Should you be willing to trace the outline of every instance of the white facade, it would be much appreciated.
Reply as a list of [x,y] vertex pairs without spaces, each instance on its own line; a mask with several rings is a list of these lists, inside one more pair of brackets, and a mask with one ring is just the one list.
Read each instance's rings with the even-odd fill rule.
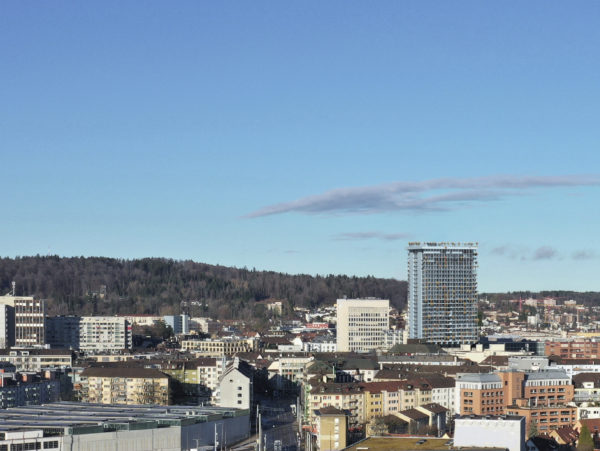
[[7,305],[14,308],[15,340],[15,345],[24,347],[39,346],[45,344],[45,301],[25,296],[13,296],[7,295],[5,296],[0,296],[0,304]]
[[431,401],[441,405],[449,410],[449,412],[455,412],[456,398],[455,393],[456,387],[432,387],[432,397]]
[[93,351],[97,352],[130,349],[132,346],[132,340],[131,327],[126,319],[122,317],[99,316],[81,317],[80,328],[80,349],[83,351]]
[[337,299],[337,352],[365,352],[384,347],[384,335],[389,329],[389,300],[375,299]]
[[250,409],[252,406],[253,383],[251,370],[247,364],[235,358],[233,363],[223,374],[220,379],[217,391],[215,398],[219,407],[224,407],[244,409]]
[[4,349],[10,347],[14,345],[15,335],[15,326],[14,307],[7,304],[0,304],[0,349]]
[[473,243],[410,243],[408,249],[408,330],[410,339],[422,339],[428,342],[452,346],[475,343],[478,339],[477,328],[477,245]]
[[510,451],[525,451],[525,417],[509,416],[467,417],[455,417],[455,424],[454,447],[485,447],[507,449]]

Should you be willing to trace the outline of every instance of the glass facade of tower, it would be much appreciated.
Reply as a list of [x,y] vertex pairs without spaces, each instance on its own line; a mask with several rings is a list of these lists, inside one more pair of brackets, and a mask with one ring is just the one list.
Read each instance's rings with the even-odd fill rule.
[[446,346],[455,346],[476,342],[478,338],[477,327],[477,243],[409,243],[408,252],[408,337]]

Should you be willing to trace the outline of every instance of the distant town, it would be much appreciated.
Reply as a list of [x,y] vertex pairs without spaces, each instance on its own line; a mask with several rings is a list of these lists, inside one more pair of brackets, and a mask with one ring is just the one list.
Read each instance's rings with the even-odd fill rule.
[[20,289],[14,281],[0,301],[0,450],[58,449],[71,450],[114,449],[250,450],[507,449],[511,451],[584,450],[600,449],[600,306],[587,307],[574,300],[547,297],[491,299],[477,292],[477,243],[408,243],[408,307],[400,312],[387,299],[338,297],[336,304],[293,308],[285,315],[286,299],[259,300],[267,315],[264,328],[256,328],[245,317],[228,320],[190,314],[192,306],[203,301],[181,300],[182,312],[176,315],[124,314],[109,316],[47,315],[47,302],[43,298],[16,295]]

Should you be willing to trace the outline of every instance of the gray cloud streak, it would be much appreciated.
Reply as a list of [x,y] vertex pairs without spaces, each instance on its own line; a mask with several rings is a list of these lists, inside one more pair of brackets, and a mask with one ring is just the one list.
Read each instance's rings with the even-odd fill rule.
[[533,260],[549,260],[554,258],[557,257],[557,251],[553,248],[549,246],[542,246],[535,250],[533,256]]
[[398,233],[388,234],[380,232],[371,231],[369,232],[355,232],[341,233],[332,237],[336,240],[360,240],[377,239],[387,241],[405,240],[411,235],[404,233]]
[[539,188],[594,186],[600,186],[600,175],[569,175],[565,176],[494,176],[474,178],[443,178],[414,182],[397,182],[373,186],[340,188],[290,201],[267,206],[246,215],[247,219],[291,212],[310,214],[345,213],[366,214],[395,211],[443,211],[450,210],[476,202],[498,201],[508,196],[522,195],[528,190]]

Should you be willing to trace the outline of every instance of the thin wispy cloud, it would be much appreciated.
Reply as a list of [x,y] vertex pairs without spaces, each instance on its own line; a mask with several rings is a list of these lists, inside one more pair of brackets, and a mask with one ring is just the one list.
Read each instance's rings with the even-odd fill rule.
[[535,260],[548,260],[556,258],[558,255],[557,250],[550,246],[541,246],[534,251],[532,259]]
[[415,182],[397,182],[372,186],[340,188],[286,202],[266,206],[245,216],[247,219],[292,212],[310,214],[367,214],[404,211],[447,211],[480,202],[498,201],[510,196],[521,196],[534,189],[569,187],[600,186],[600,175],[566,175],[564,176],[493,176],[474,178],[441,178]]
[[572,259],[577,260],[588,260],[597,258],[598,256],[595,251],[589,250],[579,250],[572,253]]
[[354,232],[342,233],[338,234],[333,237],[334,240],[339,240],[343,241],[352,240],[363,240],[376,239],[386,241],[391,241],[404,240],[410,237],[410,235],[405,233],[393,233],[391,234],[373,231],[366,232]]

